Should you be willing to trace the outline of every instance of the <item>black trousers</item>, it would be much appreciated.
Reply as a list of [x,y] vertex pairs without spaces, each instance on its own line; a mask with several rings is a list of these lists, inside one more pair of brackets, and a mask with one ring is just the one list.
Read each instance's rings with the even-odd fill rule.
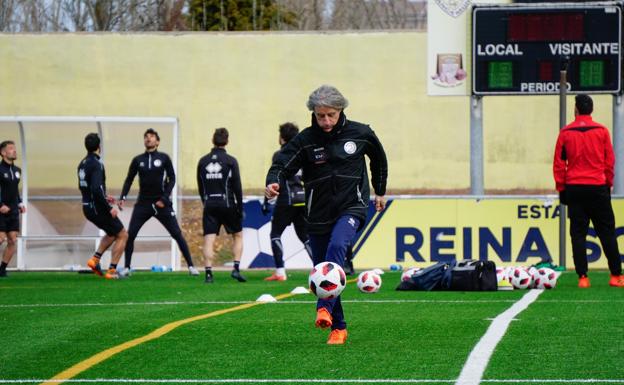
[[287,206],[277,205],[274,210],[272,219],[270,236],[273,255],[276,268],[284,268],[283,251],[283,246],[281,240],[281,236],[287,227],[292,223],[299,239],[304,245],[309,255],[311,255],[310,247],[308,242],[309,238],[307,233],[305,221],[305,206]]
[[141,228],[151,217],[155,217],[165,228],[178,245],[188,266],[193,266],[193,264],[188,245],[182,234],[181,230],[172,207],[168,204],[163,208],[158,208],[152,203],[145,203],[137,202],[134,207],[129,226],[128,233],[128,239],[125,250],[125,267],[130,269],[132,256],[134,248],[134,242]]
[[567,196],[569,211],[568,216],[570,220],[570,234],[572,242],[573,256],[576,272],[579,276],[586,275],[588,270],[586,240],[590,219],[600,240],[603,251],[606,256],[611,274],[618,275],[622,274],[621,262],[615,232],[615,219],[611,203],[610,188],[606,186],[580,185],[567,185],[565,189]]

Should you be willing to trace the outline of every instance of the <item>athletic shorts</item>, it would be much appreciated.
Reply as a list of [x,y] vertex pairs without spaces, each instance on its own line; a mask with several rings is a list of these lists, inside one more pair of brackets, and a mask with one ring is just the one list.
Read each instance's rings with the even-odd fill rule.
[[203,225],[204,235],[213,234],[218,234],[222,224],[225,228],[226,232],[229,234],[237,233],[242,231],[242,219],[241,217],[235,208],[205,206],[203,214]]
[[271,226],[271,237],[279,237],[292,222],[298,235],[299,233],[305,238],[307,238],[307,231],[305,221],[306,210],[305,206],[296,206],[276,205],[273,214]]
[[87,207],[83,207],[83,212],[86,218],[96,226],[105,232],[109,236],[115,236],[121,232],[124,228],[122,222],[117,218],[113,218],[109,212],[100,213],[96,213],[93,209]]
[[19,210],[13,207],[10,212],[5,214],[0,214],[0,232],[8,233],[9,232],[20,232]]

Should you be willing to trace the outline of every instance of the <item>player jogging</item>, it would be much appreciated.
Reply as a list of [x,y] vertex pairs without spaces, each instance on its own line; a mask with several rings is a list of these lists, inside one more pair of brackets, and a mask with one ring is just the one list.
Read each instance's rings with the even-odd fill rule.
[[[305,221],[305,194],[303,184],[301,180],[301,169],[296,174],[287,180],[281,180],[279,184],[285,187],[285,192],[277,196],[272,218],[270,235],[272,252],[276,268],[275,272],[264,280],[269,281],[285,281],[287,277],[284,265],[283,252],[283,247],[281,239],[282,234],[286,228],[292,223],[299,239],[303,244],[306,251],[310,257],[312,256]],[[279,142],[282,148],[293,138],[298,134],[299,129],[294,123],[284,123],[279,126]],[[268,212],[267,206],[268,202],[266,196],[262,208],[264,214]],[[280,151],[274,153],[272,160],[275,161]]]
[[103,275],[100,265],[100,258],[109,247],[114,244],[109,268],[105,275],[107,279],[118,279],[117,265],[124,250],[128,235],[123,225],[117,216],[118,212],[113,206],[114,198],[106,194],[106,178],[104,166],[100,158],[100,139],[97,133],[90,133],[85,138],[84,142],[88,155],[79,163],[77,171],[79,186],[82,196],[82,203],[83,213],[88,220],[106,233],[101,239],[97,250],[92,258],[88,260],[87,265],[98,275]]
[[225,148],[229,141],[229,134],[226,128],[217,128],[213,135],[214,149],[199,160],[197,167],[197,176],[198,192],[204,207],[203,214],[203,227],[204,241],[203,250],[205,261],[205,283],[213,283],[212,265],[214,256],[214,242],[222,224],[227,233],[232,235],[233,243],[232,249],[234,262],[234,267],[230,276],[240,282],[247,282],[241,274],[239,268],[243,245],[242,232],[243,205],[242,196],[242,190],[239,167],[236,159],[227,153]]

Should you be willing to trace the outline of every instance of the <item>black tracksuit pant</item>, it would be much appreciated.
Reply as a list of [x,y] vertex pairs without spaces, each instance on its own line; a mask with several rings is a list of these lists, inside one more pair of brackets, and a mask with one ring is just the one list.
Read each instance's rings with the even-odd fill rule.
[[615,232],[615,220],[611,202],[610,189],[606,186],[584,185],[567,185],[565,189],[568,201],[570,225],[570,234],[572,242],[573,256],[576,272],[579,276],[586,275],[588,270],[586,240],[590,219],[600,240],[603,251],[606,256],[611,274],[618,275],[622,274],[621,262]]
[[140,229],[151,217],[155,217],[162,224],[177,243],[188,266],[193,266],[193,264],[188,245],[182,234],[181,230],[176,218],[175,213],[171,205],[167,205],[163,208],[157,208],[152,202],[137,202],[134,207],[131,218],[128,231],[128,239],[125,250],[125,267],[130,269],[132,256],[134,248],[134,242]]
[[273,255],[276,268],[284,268],[283,251],[283,246],[281,240],[281,236],[287,227],[292,223],[299,240],[303,243],[308,255],[312,255],[309,243],[309,239],[306,228],[305,219],[305,206],[294,206],[276,205],[273,214],[270,236]]

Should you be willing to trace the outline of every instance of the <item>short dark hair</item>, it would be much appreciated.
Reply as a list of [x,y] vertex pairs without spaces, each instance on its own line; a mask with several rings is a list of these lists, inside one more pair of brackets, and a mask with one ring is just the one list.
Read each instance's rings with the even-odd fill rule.
[[15,144],[14,141],[10,140],[6,140],[0,143],[0,152],[5,149],[8,145],[13,145]]
[[148,128],[145,132],[144,134],[144,138],[149,134],[151,134],[155,136],[158,141],[160,141],[159,133],[152,128]]
[[212,140],[214,145],[220,147],[224,146],[228,144],[229,134],[227,129],[225,128],[216,128],[214,134],[213,133],[213,138]]
[[279,128],[280,137],[287,143],[299,133],[299,129],[298,126],[293,123],[289,122],[287,122],[280,125]]
[[578,94],[575,98],[575,106],[577,109],[579,114],[584,115],[590,115],[593,111],[593,101],[591,97],[589,95],[585,94]]
[[97,151],[100,147],[100,138],[98,134],[96,133],[90,133],[85,137],[84,144],[86,149],[89,153]]

